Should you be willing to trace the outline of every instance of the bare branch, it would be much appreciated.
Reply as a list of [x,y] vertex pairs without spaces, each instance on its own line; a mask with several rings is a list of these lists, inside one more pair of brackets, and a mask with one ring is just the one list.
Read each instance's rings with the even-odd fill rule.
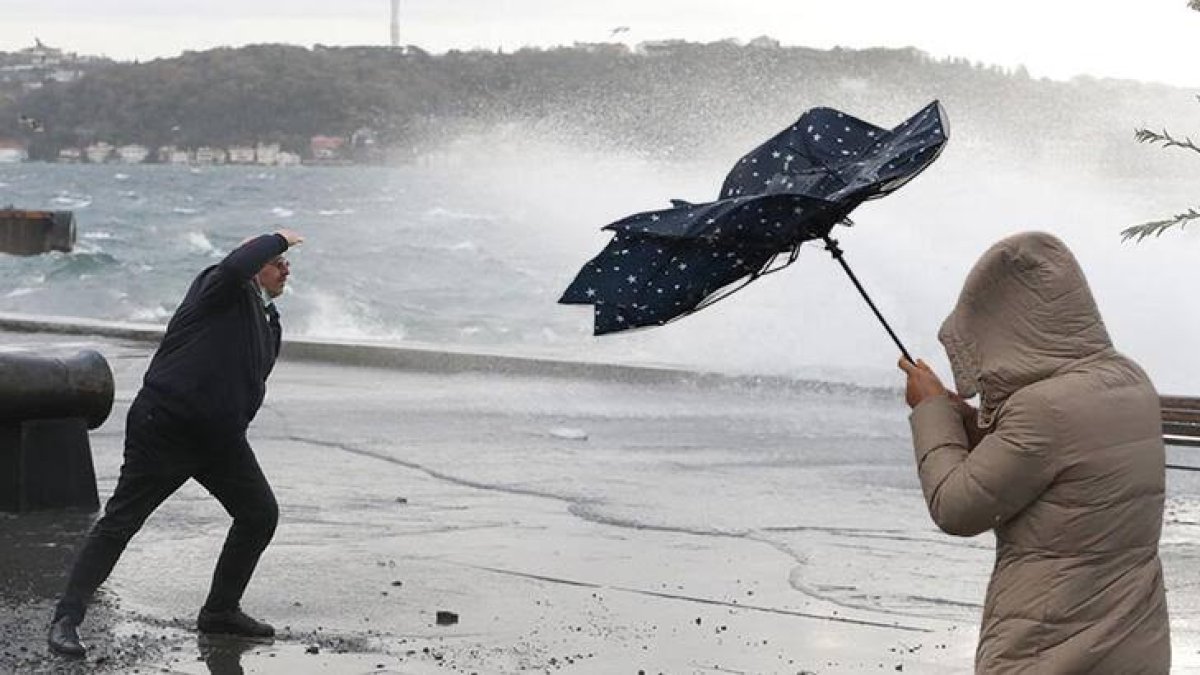
[[1200,219],[1200,212],[1196,208],[1192,208],[1187,211],[1176,215],[1169,219],[1148,222],[1125,229],[1121,233],[1123,242],[1133,238],[1140,241],[1150,236],[1160,236],[1165,230],[1177,226],[1183,228],[1191,221]]
[[1200,12],[1200,0],[1189,0],[1189,8]]

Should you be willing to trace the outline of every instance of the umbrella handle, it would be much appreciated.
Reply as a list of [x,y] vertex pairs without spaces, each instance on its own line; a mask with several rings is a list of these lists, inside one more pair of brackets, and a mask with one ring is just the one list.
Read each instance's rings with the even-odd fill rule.
[[826,248],[834,259],[840,264],[870,308],[901,352],[904,358],[911,363],[916,363],[867,293],[845,260],[843,252],[838,245],[837,241],[826,235],[823,239]]

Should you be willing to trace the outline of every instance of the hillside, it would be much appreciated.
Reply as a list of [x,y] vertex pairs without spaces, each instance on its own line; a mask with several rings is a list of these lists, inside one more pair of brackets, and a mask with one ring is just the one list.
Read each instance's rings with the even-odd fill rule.
[[[394,159],[412,157],[465,131],[517,123],[572,142],[670,156],[704,155],[722,148],[745,148],[810,106],[829,104],[881,124],[894,124],[935,97],[943,101],[950,115],[957,143],[1017,157],[1090,161],[1122,172],[1157,166],[1162,157],[1131,141],[1136,126],[1186,128],[1195,111],[1193,92],[1155,84],[1082,78],[1067,82],[1033,79],[1026,73],[954,60],[936,60],[915,49],[824,50],[780,47],[762,38],[746,46],[730,42],[653,44],[633,51],[617,44],[499,53],[480,51],[430,55],[418,49],[297,47],[264,45],[190,53],[144,63],[102,63],[74,83],[52,83],[0,103],[0,137],[24,139],[33,158],[54,158],[59,148],[97,142],[190,146],[274,142],[303,155],[313,135],[344,136],[368,128]],[[40,121],[45,131],[32,133],[17,122],[22,116]]]

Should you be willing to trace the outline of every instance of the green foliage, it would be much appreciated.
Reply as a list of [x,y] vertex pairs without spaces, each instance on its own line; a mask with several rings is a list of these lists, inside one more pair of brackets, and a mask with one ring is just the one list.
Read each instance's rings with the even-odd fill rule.
[[[1151,221],[1127,228],[1121,232],[1122,240],[1136,239],[1140,241],[1150,236],[1159,236],[1165,231],[1173,227],[1183,228],[1192,221],[1200,218],[1200,213],[1195,208],[1191,208],[1186,211],[1165,219]],[[1160,134],[1146,129],[1136,129],[1134,138],[1139,142],[1153,144],[1159,144],[1166,148],[1175,147],[1200,152],[1200,148],[1195,145],[1190,138],[1186,137],[1182,140],[1177,139],[1164,129]],[[1200,0],[1190,0],[1188,5],[1190,9],[1200,11]]]
[[[76,83],[48,85],[0,102],[0,135],[26,139],[33,158],[52,159],[60,148],[100,141],[189,147],[278,142],[287,150],[304,154],[313,135],[347,135],[366,126],[394,157],[414,157],[480,130],[515,128],[547,141],[650,155],[728,157],[753,145],[810,106],[836,107],[881,124],[895,123],[936,97],[946,105],[961,146],[981,163],[1001,159],[1028,163],[1046,161],[1131,173],[1154,168],[1114,130],[1124,121],[1178,105],[1178,91],[1161,85],[1087,78],[1061,82],[1031,78],[1027,71],[973,63],[965,59],[935,59],[915,49],[833,49],[677,42],[647,46],[635,53],[622,45],[606,44],[500,53],[479,50],[432,55],[413,47],[306,48],[271,44],[217,49],[140,63],[101,63]],[[30,135],[16,123],[22,115],[39,120],[46,131]]]
[[[1165,231],[1173,227],[1183,228],[1192,221],[1200,218],[1200,213],[1194,207],[1186,211],[1165,219],[1151,221],[1127,228],[1121,232],[1122,240],[1134,239],[1140,241],[1150,236],[1159,236]],[[1142,128],[1135,130],[1135,138],[1139,143],[1158,144],[1165,148],[1179,148],[1200,153],[1200,148],[1188,136],[1181,140],[1171,135],[1168,131],[1156,132]],[[1200,5],[1200,0],[1193,0],[1192,5]]]
[[1164,220],[1152,221],[1128,228],[1122,231],[1122,239],[1127,240],[1133,238],[1140,241],[1150,236],[1159,236],[1166,230],[1174,226],[1182,227],[1194,220],[1200,218],[1200,213],[1194,207],[1185,212]]

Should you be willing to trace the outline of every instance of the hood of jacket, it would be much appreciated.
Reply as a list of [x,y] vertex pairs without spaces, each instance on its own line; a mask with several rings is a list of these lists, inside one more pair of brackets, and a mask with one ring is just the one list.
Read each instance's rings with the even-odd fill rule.
[[1064,242],[1044,232],[1027,232],[1008,237],[989,248],[971,269],[955,307],[939,330],[939,339],[947,351],[958,393],[966,398],[979,394],[979,426],[990,427],[997,411],[1014,392],[1043,379],[1078,360],[1112,349],[1112,344],[1080,266]]

